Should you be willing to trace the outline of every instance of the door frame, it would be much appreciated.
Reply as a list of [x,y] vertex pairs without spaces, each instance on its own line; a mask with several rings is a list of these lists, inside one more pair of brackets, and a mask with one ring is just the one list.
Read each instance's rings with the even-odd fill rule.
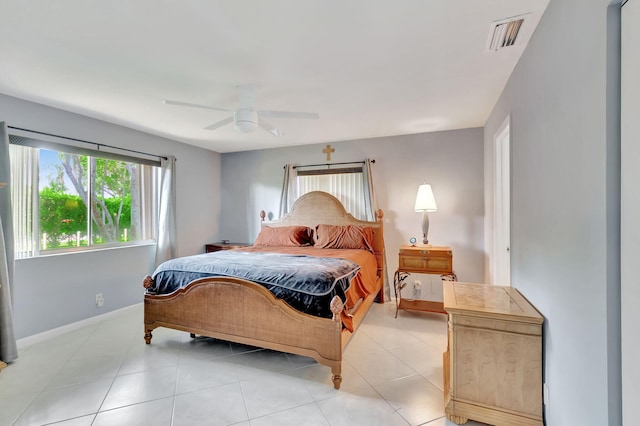
[[491,279],[493,285],[500,285],[511,286],[511,249],[510,245],[511,215],[511,134],[510,130],[511,124],[511,117],[509,114],[494,134],[494,163],[495,167],[494,180],[494,201],[493,222],[494,238],[492,262],[493,272]]

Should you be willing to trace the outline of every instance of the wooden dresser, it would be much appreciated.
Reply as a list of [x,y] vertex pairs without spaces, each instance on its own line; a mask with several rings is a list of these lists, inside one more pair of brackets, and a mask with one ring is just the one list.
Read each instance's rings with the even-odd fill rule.
[[543,425],[542,414],[542,331],[543,317],[515,288],[444,281],[444,308],[448,315],[448,349],[443,355],[444,370],[445,410],[448,420],[461,425],[470,419],[495,425]]

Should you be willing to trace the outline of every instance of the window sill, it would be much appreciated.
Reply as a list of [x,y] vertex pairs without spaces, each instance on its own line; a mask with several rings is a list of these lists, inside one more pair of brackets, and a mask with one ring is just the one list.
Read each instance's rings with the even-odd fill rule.
[[100,251],[108,251],[126,249],[148,246],[154,246],[157,244],[155,240],[147,240],[128,243],[108,244],[67,249],[62,249],[54,251],[45,251],[33,256],[14,259],[17,261],[40,258],[81,254],[86,253],[92,253]]

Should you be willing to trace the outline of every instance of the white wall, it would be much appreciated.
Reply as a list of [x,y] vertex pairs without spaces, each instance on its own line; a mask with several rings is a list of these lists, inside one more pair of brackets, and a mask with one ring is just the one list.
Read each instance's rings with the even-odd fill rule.
[[[141,279],[153,270],[153,259],[155,255],[155,245],[123,248],[16,260],[13,289],[15,334],[18,339],[143,301]],[[177,159],[177,226],[179,256],[202,252],[205,243],[219,239],[220,199],[220,154],[75,114],[7,96],[0,95],[0,121],[6,121],[8,125],[143,151],[159,155],[174,155]],[[95,308],[95,295],[102,291],[105,299],[104,308]]]
[[[397,255],[400,245],[407,244],[411,235],[421,239],[421,214],[413,211],[418,186],[425,181],[432,185],[439,211],[430,214],[429,242],[435,245],[450,245],[454,253],[454,267],[461,281],[482,282],[484,276],[483,227],[483,151],[482,129],[477,128],[445,132],[338,142],[330,144],[335,148],[331,162],[359,161],[368,158],[375,159],[373,175],[378,203],[385,213],[385,237],[389,275],[392,280],[398,262]],[[259,211],[264,210],[274,218],[278,218],[279,200],[283,178],[283,166],[288,163],[303,164],[327,163],[322,151],[326,144],[222,154],[222,207],[221,238],[242,242],[253,242],[259,231]],[[423,276],[423,282],[430,279],[436,293],[441,286],[438,277]]]
[[[492,144],[494,134],[507,115],[511,114],[512,225],[511,234],[512,285],[520,290],[544,315],[544,380],[549,386],[550,404],[545,408],[546,424],[552,426],[575,425],[620,425],[620,351],[619,162],[619,6],[610,6],[609,0],[564,0],[551,2],[485,126],[485,171],[493,170]],[[487,206],[492,205],[491,182],[486,182]]]
[[622,103],[621,150],[622,154],[621,171],[621,256],[622,334],[623,422],[629,425],[636,423],[640,417],[640,371],[637,364],[640,357],[640,342],[637,331],[637,326],[640,322],[640,287],[638,283],[637,263],[640,250],[640,228],[638,220],[640,216],[640,192],[638,191],[640,155],[640,120],[640,54],[640,0],[630,0],[622,7]]

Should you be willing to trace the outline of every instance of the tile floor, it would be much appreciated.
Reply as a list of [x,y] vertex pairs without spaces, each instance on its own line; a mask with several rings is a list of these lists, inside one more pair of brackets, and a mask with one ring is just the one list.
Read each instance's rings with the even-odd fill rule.
[[[393,303],[375,304],[346,349],[343,362],[343,380],[341,390],[333,390],[329,369],[308,358],[200,337],[192,340],[188,333],[156,328],[151,345],[144,344],[142,329],[142,305],[136,305],[96,324],[21,349],[19,359],[0,373],[0,425],[66,425],[70,426],[137,425],[236,425],[240,426],[359,425],[409,425],[452,426],[443,415],[442,353],[446,345],[446,319],[444,315],[402,311],[395,320]],[[467,425],[481,425],[471,421]]]

